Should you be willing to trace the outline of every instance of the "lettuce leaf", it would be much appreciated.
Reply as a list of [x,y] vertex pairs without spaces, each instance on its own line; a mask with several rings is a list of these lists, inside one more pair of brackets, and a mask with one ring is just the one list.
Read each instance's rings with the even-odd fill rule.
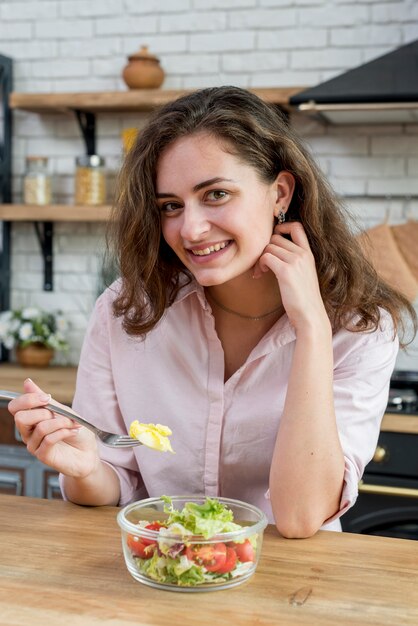
[[240,530],[241,526],[233,522],[233,513],[227,506],[215,499],[208,497],[202,505],[191,502],[186,503],[181,511],[173,508],[171,497],[165,496],[161,496],[166,504],[163,510],[170,515],[166,521],[169,528],[172,524],[181,524],[188,531],[195,535],[200,535],[208,539],[220,533],[230,532]]

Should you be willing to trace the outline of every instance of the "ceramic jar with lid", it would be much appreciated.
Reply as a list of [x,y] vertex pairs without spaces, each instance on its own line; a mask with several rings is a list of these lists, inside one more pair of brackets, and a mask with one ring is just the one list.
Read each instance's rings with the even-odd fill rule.
[[130,89],[143,89],[156,88],[160,87],[164,80],[165,74],[157,57],[149,53],[148,46],[142,46],[138,52],[128,57],[128,63],[122,72],[122,76],[125,82]]

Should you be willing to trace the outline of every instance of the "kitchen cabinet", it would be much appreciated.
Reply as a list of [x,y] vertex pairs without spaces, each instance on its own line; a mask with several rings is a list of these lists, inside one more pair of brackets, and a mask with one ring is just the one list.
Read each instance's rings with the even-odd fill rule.
[[25,447],[0,445],[0,493],[3,494],[54,499],[61,497],[58,479],[58,474],[40,462],[28,452]]
[[46,498],[54,498],[61,497],[60,492],[57,473],[40,462],[27,451],[14,424],[13,420],[4,403],[0,410],[0,493],[4,494]]
[[[0,405],[0,493],[46,498],[61,498],[57,473],[38,461],[35,457],[28,453],[14,425],[13,419],[7,408],[7,402],[3,401]],[[64,404],[71,405],[74,393],[76,377],[76,368],[54,366],[42,369],[32,368],[22,368],[17,365],[2,363],[0,367],[0,373],[1,387],[11,391],[22,392],[22,381],[27,377],[31,377],[42,388],[51,393],[54,398]]]
[[356,504],[341,518],[342,526],[344,531],[374,535],[388,536],[418,540],[418,415],[407,415],[385,414],[376,450],[372,460],[367,466],[362,480],[359,486],[359,494]]

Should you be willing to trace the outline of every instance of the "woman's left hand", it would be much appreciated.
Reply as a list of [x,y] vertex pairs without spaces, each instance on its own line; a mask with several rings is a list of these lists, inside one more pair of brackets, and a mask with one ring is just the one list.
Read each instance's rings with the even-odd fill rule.
[[[254,278],[260,278],[262,273],[271,270],[277,278],[280,290],[283,305],[291,323],[297,330],[301,330],[307,326],[322,324],[328,319],[320,291],[314,258],[303,225],[299,222],[288,222],[275,226],[270,242],[266,247],[255,267]],[[291,240],[282,236],[289,233]]]

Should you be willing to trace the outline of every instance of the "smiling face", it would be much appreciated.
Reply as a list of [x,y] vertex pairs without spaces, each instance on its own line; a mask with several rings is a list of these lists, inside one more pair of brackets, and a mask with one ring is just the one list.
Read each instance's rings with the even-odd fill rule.
[[156,191],[162,217],[162,233],[166,242],[203,287],[222,284],[246,273],[252,274],[252,268],[261,255],[272,234],[274,219],[280,205],[280,194],[276,181],[270,185],[262,182],[256,170],[225,150],[219,140],[208,134],[195,134],[177,140],[166,149],[158,161]]

